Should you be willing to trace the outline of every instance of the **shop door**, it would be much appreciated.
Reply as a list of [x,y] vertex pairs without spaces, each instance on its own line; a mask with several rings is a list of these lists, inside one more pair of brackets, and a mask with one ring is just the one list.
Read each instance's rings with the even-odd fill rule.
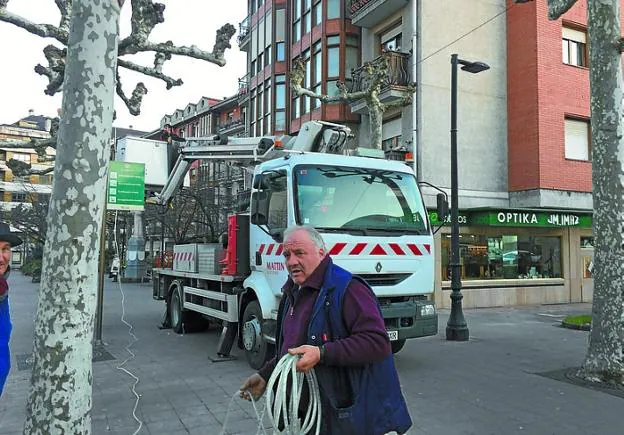
[[594,285],[593,274],[593,270],[594,266],[593,262],[594,258],[594,247],[582,247],[581,250],[580,260],[581,282],[581,302],[592,302]]

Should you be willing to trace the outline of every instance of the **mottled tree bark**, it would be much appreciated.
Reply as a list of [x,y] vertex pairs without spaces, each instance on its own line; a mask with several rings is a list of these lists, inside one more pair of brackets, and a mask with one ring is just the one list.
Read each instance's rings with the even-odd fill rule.
[[[623,84],[621,50],[620,0],[588,0],[588,27],[591,100],[592,166],[594,214],[593,219],[593,231],[595,236],[594,271],[594,288],[592,314],[592,325],[588,349],[579,376],[594,382],[624,383],[624,186],[624,157],[622,89]],[[548,0],[549,18],[553,20],[559,18],[575,4],[577,0]]]
[[62,120],[59,128],[53,187],[51,196],[38,307],[35,325],[34,358],[24,434],[91,434],[92,376],[92,346],[100,235],[104,208],[106,171],[109,158],[117,57],[119,5],[118,0],[73,0],[63,87]]
[[622,97],[622,62],[619,46],[621,32],[620,15],[620,0],[588,0],[588,25],[591,98],[592,168],[594,212],[593,227],[596,240],[595,249],[594,290],[592,314],[592,326],[588,350],[580,374],[589,380],[608,382],[624,383],[624,363],[623,354],[624,332],[624,156]]

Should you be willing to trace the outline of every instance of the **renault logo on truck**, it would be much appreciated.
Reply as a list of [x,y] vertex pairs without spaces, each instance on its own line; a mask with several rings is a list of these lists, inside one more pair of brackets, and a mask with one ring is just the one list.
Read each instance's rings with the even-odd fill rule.
[[378,262],[375,267],[375,269],[377,272],[377,273],[381,272],[382,268],[382,266],[381,262]]

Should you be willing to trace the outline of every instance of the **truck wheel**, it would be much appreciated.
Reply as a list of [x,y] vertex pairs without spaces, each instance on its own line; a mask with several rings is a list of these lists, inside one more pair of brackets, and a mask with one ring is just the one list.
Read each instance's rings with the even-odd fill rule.
[[182,307],[182,302],[179,287],[176,286],[173,290],[170,301],[168,305],[169,309],[169,316],[172,328],[176,333],[181,334],[184,332],[184,321]]
[[272,355],[272,346],[267,342],[262,333],[262,321],[263,323],[262,312],[259,303],[254,300],[249,303],[246,307],[243,315],[241,332],[242,340],[246,358],[250,366],[258,371],[264,364]]
[[404,339],[402,340],[392,341],[391,343],[391,347],[393,354],[395,354],[402,350],[406,342],[406,340]]

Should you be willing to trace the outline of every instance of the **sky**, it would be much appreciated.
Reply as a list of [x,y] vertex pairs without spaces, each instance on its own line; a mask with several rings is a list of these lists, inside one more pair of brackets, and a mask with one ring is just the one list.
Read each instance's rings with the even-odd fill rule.
[[[190,103],[197,103],[203,96],[220,99],[234,95],[238,88],[238,78],[244,76],[246,71],[246,54],[238,50],[237,33],[231,40],[232,48],[225,51],[226,66],[220,67],[212,63],[175,55],[163,68],[164,73],[184,81],[183,85],[167,90],[164,82],[122,69],[120,73],[125,94],[130,96],[137,82],[143,81],[148,89],[148,94],[144,96],[140,116],[131,116],[120,97],[115,97],[116,118],[114,125],[119,128],[132,128],[148,131],[158,128],[161,118]],[[36,64],[48,65],[42,50],[47,44],[61,45],[51,38],[44,39],[12,24],[0,21],[0,54],[2,61],[0,72],[0,124],[9,124],[27,116],[30,109],[34,110],[34,114],[54,117],[61,106],[61,93],[51,97],[43,94],[49,79],[34,72]],[[217,29],[229,22],[238,30],[238,24],[247,16],[246,0],[229,0],[225,8],[221,0],[157,0],[167,6],[164,12],[165,22],[157,25],[149,38],[153,42],[164,42],[171,39],[176,45],[195,45],[206,51],[212,51]],[[10,0],[7,9],[35,23],[58,25],[60,14],[53,0]],[[120,21],[122,39],[130,33],[130,1],[125,1]],[[123,57],[146,66],[153,66],[153,53]]]

